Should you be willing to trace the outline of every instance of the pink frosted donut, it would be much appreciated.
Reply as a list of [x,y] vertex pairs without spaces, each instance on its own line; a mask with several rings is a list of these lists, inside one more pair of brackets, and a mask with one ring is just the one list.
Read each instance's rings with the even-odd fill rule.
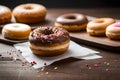
[[109,25],[106,29],[106,36],[111,39],[113,39],[120,40],[120,22],[116,22],[116,23]]

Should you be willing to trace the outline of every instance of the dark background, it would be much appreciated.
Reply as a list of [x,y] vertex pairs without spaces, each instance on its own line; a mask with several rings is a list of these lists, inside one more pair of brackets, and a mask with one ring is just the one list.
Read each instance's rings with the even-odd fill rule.
[[13,8],[18,5],[24,3],[38,3],[42,4],[48,8],[94,8],[105,7],[109,8],[107,7],[120,7],[120,1],[118,0],[0,0],[0,4],[3,5],[7,6],[11,8]]

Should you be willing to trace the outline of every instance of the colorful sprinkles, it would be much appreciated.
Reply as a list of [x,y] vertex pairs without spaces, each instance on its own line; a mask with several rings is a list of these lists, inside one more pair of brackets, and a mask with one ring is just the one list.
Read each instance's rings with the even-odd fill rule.
[[30,62],[30,63],[32,66],[36,64],[38,64],[34,61]]
[[31,35],[30,38],[30,40],[38,40],[41,44],[44,43],[53,43],[61,40],[60,38],[62,37],[63,39],[62,40],[65,40],[69,38],[69,34],[68,31],[67,31],[62,28],[54,27],[48,26],[50,27],[47,26],[43,26],[45,27],[39,27],[32,31],[30,35]]
[[[101,69],[107,72],[111,71],[110,68],[111,63],[107,61],[104,61],[100,63],[92,63],[94,64],[90,63],[92,64],[87,63],[80,67],[82,68],[87,67],[85,68],[91,71],[96,70],[102,67],[105,69]],[[44,65],[44,67],[43,67],[37,70],[38,75],[36,76],[39,78],[43,76],[44,75],[46,75],[46,77],[50,77],[51,76],[49,71],[48,71],[46,67],[45,67],[46,65],[47,67],[47,62],[43,62],[42,64]],[[23,70],[26,70],[30,69],[28,70],[33,70],[32,67],[32,66],[37,65],[37,62],[35,61],[31,61],[30,63],[21,59],[21,65],[23,68]],[[8,55],[10,60],[15,61],[19,58],[22,52],[21,50],[18,50],[19,54],[14,54],[16,51],[11,50],[10,53],[8,50],[7,53]],[[52,70],[57,71],[59,69],[58,66],[54,66],[53,68],[52,66]],[[3,54],[0,54],[0,59],[5,57],[4,56]],[[118,61],[116,60],[115,60],[113,61]],[[26,67],[27,65],[27,68]]]
[[45,61],[44,63],[45,67],[47,64]]
[[59,67],[54,67],[54,70],[57,70],[58,68]]
[[96,63],[95,62],[94,67],[98,67],[100,66]]

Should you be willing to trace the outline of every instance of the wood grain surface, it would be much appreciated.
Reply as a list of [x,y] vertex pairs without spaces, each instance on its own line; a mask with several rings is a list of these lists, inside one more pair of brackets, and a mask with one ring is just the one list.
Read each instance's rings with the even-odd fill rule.
[[84,31],[83,32],[73,33],[72,32],[70,33],[71,39],[79,43],[80,43],[92,46],[105,49],[107,50],[120,52],[120,41],[112,40],[108,39],[110,38],[104,37],[99,37],[91,36]]

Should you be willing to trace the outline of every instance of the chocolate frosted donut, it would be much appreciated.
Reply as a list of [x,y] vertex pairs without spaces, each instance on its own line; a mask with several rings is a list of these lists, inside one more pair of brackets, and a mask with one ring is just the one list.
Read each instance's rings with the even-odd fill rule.
[[68,13],[70,14],[65,14],[60,16],[56,19],[55,26],[60,27],[62,27],[68,30],[69,31],[79,31],[85,29],[88,22],[88,20],[85,15],[76,13]]
[[38,27],[38,28],[34,30],[30,33],[29,40],[30,44],[30,48],[32,51],[34,53],[38,55],[45,56],[53,56],[61,54],[65,52],[66,51],[67,51],[69,44],[70,40],[68,31],[64,30],[66,29],[55,27]]

